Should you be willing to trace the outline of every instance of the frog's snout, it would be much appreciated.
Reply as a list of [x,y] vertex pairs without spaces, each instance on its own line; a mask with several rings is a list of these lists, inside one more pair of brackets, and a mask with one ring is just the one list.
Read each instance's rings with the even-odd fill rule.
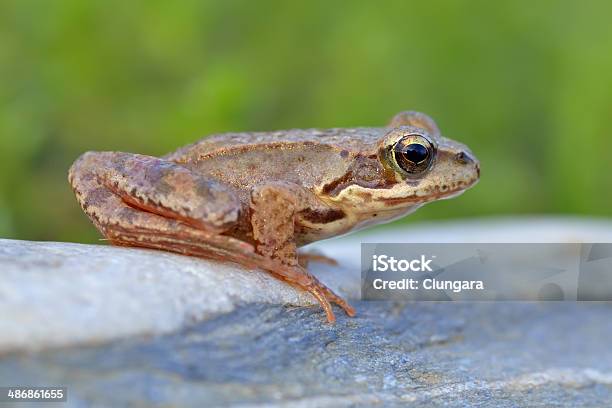
[[473,155],[470,153],[465,151],[461,151],[455,155],[455,157],[456,161],[462,164],[476,163],[477,162]]
[[474,166],[477,173],[477,176],[480,177],[480,169],[479,162],[472,153],[468,151],[462,150],[455,155],[455,159],[459,164],[466,165],[470,165]]

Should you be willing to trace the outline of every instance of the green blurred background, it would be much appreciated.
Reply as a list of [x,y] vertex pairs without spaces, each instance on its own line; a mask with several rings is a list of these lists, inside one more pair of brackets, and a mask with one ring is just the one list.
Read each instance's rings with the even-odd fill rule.
[[373,126],[385,124],[394,113],[410,108],[426,112],[436,119],[445,134],[469,145],[482,162],[482,180],[474,189],[457,199],[430,204],[404,221],[528,213],[612,216],[612,3],[604,1],[469,1],[372,2],[194,1],[54,1],[2,0],[0,4],[0,237],[95,242],[99,236],[80,210],[65,178],[68,167],[77,156],[86,150],[116,150],[160,155],[213,132],[291,128]]

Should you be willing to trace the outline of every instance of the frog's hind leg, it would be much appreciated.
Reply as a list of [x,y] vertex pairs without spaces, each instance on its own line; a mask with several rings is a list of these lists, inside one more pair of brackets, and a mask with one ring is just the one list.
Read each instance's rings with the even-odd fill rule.
[[[236,215],[222,205],[227,201],[219,191],[209,193],[214,198],[216,193],[223,198],[220,209],[216,212],[196,203],[196,197],[164,186],[164,181],[172,177],[182,177],[182,183],[201,183],[199,195],[209,185],[178,168],[173,169],[172,164],[147,156],[102,152],[84,154],[74,163],[69,172],[69,179],[81,207],[104,236],[117,245],[146,247],[211,258],[231,257],[235,254],[254,254],[253,246],[243,241],[220,235],[218,231],[231,225]],[[186,204],[180,207],[181,199]],[[148,194],[152,199],[145,199]]]
[[219,233],[232,227],[238,219],[241,204],[236,193],[228,186],[193,172],[187,168],[172,162],[154,157],[136,154],[117,152],[87,152],[74,163],[69,172],[69,179],[79,199],[79,189],[90,179],[94,179],[97,187],[104,188],[121,198],[124,202],[133,207],[179,221],[199,229]]

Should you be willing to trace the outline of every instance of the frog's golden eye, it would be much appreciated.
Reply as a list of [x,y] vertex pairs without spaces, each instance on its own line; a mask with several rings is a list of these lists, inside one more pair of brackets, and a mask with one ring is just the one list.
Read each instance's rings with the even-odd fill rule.
[[429,169],[434,157],[435,151],[433,143],[424,136],[417,134],[411,134],[403,137],[396,142],[390,149],[391,157],[395,165],[405,172],[412,175],[419,174]]

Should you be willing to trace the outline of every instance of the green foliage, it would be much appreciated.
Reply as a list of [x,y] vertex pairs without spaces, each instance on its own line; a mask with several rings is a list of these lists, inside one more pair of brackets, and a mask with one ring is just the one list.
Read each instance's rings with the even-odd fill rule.
[[561,213],[610,215],[612,192],[612,23],[612,2],[568,1],[431,1],[343,2],[219,1],[150,2],[61,0],[55,1],[3,0],[0,9],[0,237],[92,241],[98,236],[78,207],[65,178],[68,167],[79,154],[88,150],[118,150],[160,155],[212,132],[308,127],[335,127],[384,124],[398,110],[415,109],[430,113],[446,134],[469,145],[482,162],[482,182],[459,199],[430,204],[409,219],[416,219],[526,213]]

